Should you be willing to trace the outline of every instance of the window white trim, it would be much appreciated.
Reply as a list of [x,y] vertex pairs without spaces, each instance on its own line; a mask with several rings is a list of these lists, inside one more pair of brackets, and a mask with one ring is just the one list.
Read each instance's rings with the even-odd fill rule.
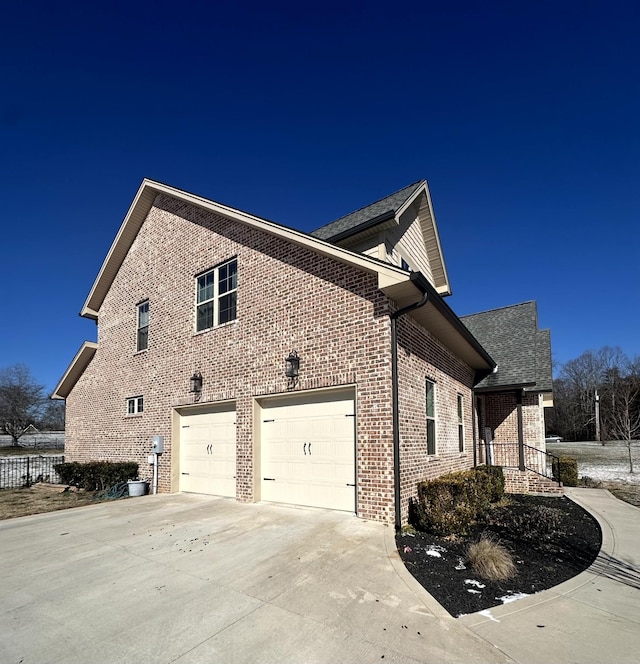
[[464,396],[458,392],[457,397],[457,408],[458,428],[458,432],[459,452],[461,453],[465,452],[465,437],[464,414]]
[[203,273],[196,275],[195,316],[195,332],[201,332],[235,320],[237,316],[237,256]]
[[436,393],[436,382],[427,378],[425,384],[425,407],[426,429],[427,455],[434,456],[437,454],[436,434],[437,430]]
[[144,409],[144,399],[142,395],[139,396],[127,398],[126,403],[126,413],[128,416],[139,415],[143,413]]
[[136,339],[136,352],[144,351],[148,349],[149,317],[149,301],[148,299],[141,302],[137,305],[137,316]]

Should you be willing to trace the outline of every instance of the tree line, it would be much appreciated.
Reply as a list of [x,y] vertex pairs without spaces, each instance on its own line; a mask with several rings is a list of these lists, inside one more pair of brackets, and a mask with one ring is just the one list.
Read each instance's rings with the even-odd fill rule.
[[562,365],[559,375],[554,381],[554,406],[546,419],[548,431],[557,434],[570,441],[585,440],[595,440],[604,444],[610,440],[620,440],[626,442],[630,449],[631,442],[640,437],[640,357],[630,358],[618,347],[606,346],[598,350],[589,350]]
[[0,433],[11,436],[13,445],[17,446],[20,439],[31,425],[42,431],[57,431],[64,430],[64,401],[51,401],[46,394],[44,386],[38,383],[27,366],[23,364],[17,364],[0,369]]

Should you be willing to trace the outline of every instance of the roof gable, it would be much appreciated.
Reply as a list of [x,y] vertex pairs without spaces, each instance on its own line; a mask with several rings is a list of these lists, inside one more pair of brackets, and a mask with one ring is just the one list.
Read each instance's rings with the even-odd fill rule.
[[406,228],[416,219],[421,237],[420,258],[413,256],[415,262],[429,266],[428,269],[420,268],[430,279],[440,295],[450,295],[451,291],[434,215],[430,194],[426,180],[420,180],[390,195],[315,230],[312,235],[342,246],[355,246],[361,238],[370,237],[378,231],[384,233],[387,240],[391,240],[397,235],[396,230],[402,226]]
[[[491,370],[495,365],[494,361],[446,304],[434,286],[419,272],[411,272],[381,260],[338,246],[327,241],[160,183],[144,179],[121,226],[81,311],[81,315],[96,320],[103,302],[158,195],[168,195],[183,203],[212,212],[234,223],[244,224],[334,259],[345,264],[377,276],[378,289],[399,307],[414,303],[427,293],[428,304],[411,313],[420,323],[470,367],[480,371]],[[97,351],[98,345],[93,342],[85,342],[55,389],[52,398],[63,399],[67,397]],[[399,215],[415,198],[410,197],[395,210]],[[422,191],[428,196],[424,180],[412,196]]]
[[80,315],[93,319],[97,319],[100,307],[158,194],[166,194],[186,203],[211,211],[233,222],[237,222],[251,226],[322,254],[331,256],[337,260],[377,274],[380,288],[409,280],[409,274],[400,268],[335,245],[305,233],[166,185],[161,183],[144,179],[129,209],[81,311]]
[[409,201],[426,181],[420,180],[388,196],[361,208],[311,232],[312,236],[338,243],[344,237],[360,232],[369,226],[374,225],[395,217],[400,209]]

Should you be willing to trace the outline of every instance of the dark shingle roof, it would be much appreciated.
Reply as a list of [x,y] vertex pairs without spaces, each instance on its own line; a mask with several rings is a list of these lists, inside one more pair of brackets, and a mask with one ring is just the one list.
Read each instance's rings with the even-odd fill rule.
[[426,181],[420,180],[388,196],[338,219],[313,231],[311,235],[324,240],[336,240],[362,229],[371,224],[383,221],[394,216],[399,209],[416,191]]
[[522,386],[534,391],[550,391],[552,387],[550,336],[549,330],[538,330],[536,303],[533,301],[461,317],[462,321],[498,364],[497,372],[486,377],[475,387],[479,389],[487,389],[511,386]]
[[550,330],[547,329],[538,331],[536,337],[537,356],[536,359],[536,387],[542,390],[552,391],[552,368],[551,349]]

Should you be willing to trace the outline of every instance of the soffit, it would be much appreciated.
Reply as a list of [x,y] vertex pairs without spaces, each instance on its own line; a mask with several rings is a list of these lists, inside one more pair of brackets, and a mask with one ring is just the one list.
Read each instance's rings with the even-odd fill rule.
[[[427,304],[406,314],[413,318],[467,365],[477,371],[493,370],[495,363],[481,345],[466,328],[435,290],[431,287]],[[422,290],[412,281],[391,285],[381,290],[397,304],[399,309],[418,301],[422,296]],[[423,287],[427,280],[423,278]]]

